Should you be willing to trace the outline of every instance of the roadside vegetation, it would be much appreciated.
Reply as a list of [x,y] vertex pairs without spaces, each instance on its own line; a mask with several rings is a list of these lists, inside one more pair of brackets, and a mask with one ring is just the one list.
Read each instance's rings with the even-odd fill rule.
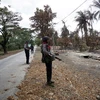
[[[37,36],[40,39],[44,36],[46,35],[52,38],[52,44],[50,45],[56,46],[60,46],[60,49],[72,49],[82,51],[93,51],[99,49],[100,49],[100,32],[94,29],[93,25],[95,21],[99,21],[100,17],[100,0],[94,0],[90,6],[90,8],[95,8],[95,10],[91,10],[79,11],[76,13],[75,20],[73,21],[77,22],[76,30],[73,31],[69,30],[66,24],[68,23],[63,20],[62,21],[63,25],[61,29],[61,31],[59,34],[54,28],[54,26],[60,23],[55,23],[54,21],[55,17],[56,19],[57,13],[53,12],[49,5],[45,5],[43,9],[36,8],[36,10],[33,16],[30,17],[31,25],[31,29],[35,32],[33,33],[38,33]],[[59,35],[60,33],[60,37]]]

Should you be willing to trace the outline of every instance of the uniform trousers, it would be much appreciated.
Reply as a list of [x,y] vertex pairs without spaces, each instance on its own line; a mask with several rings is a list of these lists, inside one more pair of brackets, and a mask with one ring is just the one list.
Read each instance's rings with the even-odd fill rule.
[[49,63],[45,63],[46,67],[46,71],[47,79],[47,83],[50,83],[52,78],[52,61],[47,62]]
[[25,49],[26,61],[27,64],[29,64],[29,50]]

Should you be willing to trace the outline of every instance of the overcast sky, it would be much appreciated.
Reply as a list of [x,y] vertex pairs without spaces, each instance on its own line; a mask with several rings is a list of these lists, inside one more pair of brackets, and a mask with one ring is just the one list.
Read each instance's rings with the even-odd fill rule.
[[[61,20],[67,16],[69,14],[76,8],[86,0],[1,0],[1,5],[5,6],[10,5],[11,5],[12,10],[15,12],[19,12],[23,18],[23,19],[20,24],[23,28],[24,27],[30,28],[30,24],[29,17],[33,16],[35,11],[36,11],[36,9],[37,7],[41,9],[43,9],[43,6],[48,4],[51,7],[52,11],[57,13],[57,17],[55,18],[54,22],[59,22],[56,26],[55,24],[55,29],[58,31],[60,31],[62,26],[62,24]],[[63,20],[66,21],[66,26],[68,26],[68,28],[70,31],[74,31],[76,27],[77,24],[76,23],[74,20],[75,20],[75,16],[77,16],[77,13],[76,12],[81,10],[83,11],[91,8],[88,7],[92,4],[93,4],[93,0],[87,0],[83,5],[72,14],[70,16]],[[100,23],[96,23],[95,26],[95,30],[96,28],[99,32],[100,31],[98,25]]]

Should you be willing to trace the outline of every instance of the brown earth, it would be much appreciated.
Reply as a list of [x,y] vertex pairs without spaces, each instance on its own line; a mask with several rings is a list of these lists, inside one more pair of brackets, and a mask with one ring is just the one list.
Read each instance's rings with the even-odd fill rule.
[[[89,74],[85,71],[75,71],[75,70],[70,67],[72,66],[67,65],[67,64],[61,61],[55,60],[53,63],[53,67],[52,80],[55,81],[54,87],[47,86],[46,83],[46,71],[44,63],[41,63],[41,55],[40,51],[37,50],[35,54],[34,58],[31,64],[30,63],[30,68],[29,68],[24,80],[18,87],[20,89],[19,92],[16,93],[16,95],[18,98],[16,99],[13,97],[12,96],[8,97],[8,100],[97,100],[96,98],[97,96],[100,92],[100,80],[98,78],[94,78]],[[64,57],[63,59],[65,59]]]

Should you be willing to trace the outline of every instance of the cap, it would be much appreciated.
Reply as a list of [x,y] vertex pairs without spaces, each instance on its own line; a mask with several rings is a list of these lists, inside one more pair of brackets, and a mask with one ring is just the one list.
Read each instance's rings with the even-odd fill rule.
[[43,42],[47,42],[47,40],[51,39],[47,36],[44,36],[42,39]]

